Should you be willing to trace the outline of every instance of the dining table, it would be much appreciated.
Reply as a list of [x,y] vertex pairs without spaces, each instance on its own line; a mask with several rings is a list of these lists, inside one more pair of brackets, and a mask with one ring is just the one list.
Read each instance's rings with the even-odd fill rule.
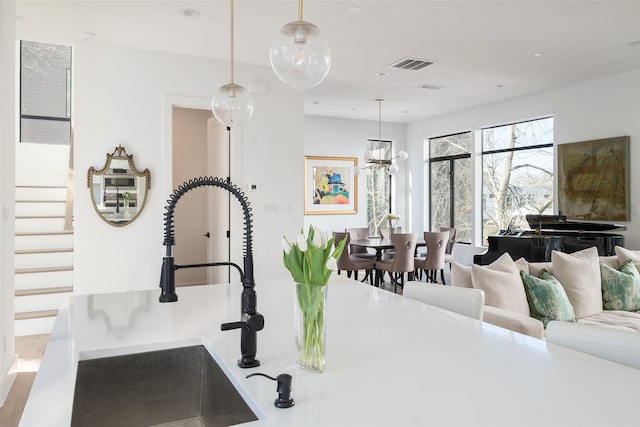
[[[367,248],[374,249],[376,253],[376,260],[381,260],[382,256],[383,250],[393,249],[394,247],[392,240],[389,238],[384,238],[370,237],[366,239],[351,240],[350,243],[351,246],[355,246]],[[416,244],[416,248],[419,247],[426,247],[426,244],[420,236]]]
[[[379,237],[381,238],[373,237],[368,237],[370,238],[350,241],[350,245],[360,247],[374,249],[376,253],[376,261],[380,261],[384,250],[394,249],[393,241],[389,238]],[[380,271],[376,267],[374,282],[376,287],[380,286],[383,278]],[[426,244],[423,238],[419,237],[415,247],[426,247]]]

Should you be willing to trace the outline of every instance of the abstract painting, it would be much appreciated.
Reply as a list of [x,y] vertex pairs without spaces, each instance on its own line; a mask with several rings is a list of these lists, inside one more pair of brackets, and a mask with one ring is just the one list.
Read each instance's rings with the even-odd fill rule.
[[345,157],[305,156],[305,167],[304,206],[305,214],[357,214],[357,177],[354,172],[358,158]]
[[558,159],[558,204],[559,212],[571,219],[590,220],[629,221],[629,162],[630,136],[617,137],[570,143],[557,145]]

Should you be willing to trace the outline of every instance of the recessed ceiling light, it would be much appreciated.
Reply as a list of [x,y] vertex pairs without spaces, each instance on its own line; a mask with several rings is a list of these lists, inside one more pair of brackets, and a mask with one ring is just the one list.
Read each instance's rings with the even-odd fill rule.
[[376,76],[380,77],[384,77],[389,76],[389,73],[387,72],[378,72],[377,71]]
[[95,38],[96,34],[92,32],[83,32],[79,34],[81,35],[81,37],[85,40],[90,40],[94,38]]
[[540,52],[536,52],[532,55],[535,57],[541,57],[543,54]]
[[497,84],[496,87],[499,88],[503,88],[506,86],[503,84]]
[[195,9],[185,8],[186,9],[181,9],[180,12],[183,16],[190,18],[194,18],[199,16],[201,12]]
[[313,103],[311,104],[318,105],[319,103],[319,101],[315,100],[311,102]]
[[362,12],[363,10],[363,8],[358,6],[356,6],[350,5],[352,6],[348,6],[347,9],[348,10],[352,12]]
[[640,47],[640,41],[636,41],[629,43],[629,46],[636,47]]
[[405,114],[409,113],[409,111],[407,110],[403,110],[402,113]]

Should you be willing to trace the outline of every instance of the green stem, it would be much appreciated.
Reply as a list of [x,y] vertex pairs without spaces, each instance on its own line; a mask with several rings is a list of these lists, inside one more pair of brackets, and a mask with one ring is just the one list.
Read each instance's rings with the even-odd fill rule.
[[311,285],[307,284],[296,284],[297,290],[297,295],[299,307],[302,313],[302,340],[300,352],[301,362],[305,365],[310,367],[322,373],[323,368],[323,354],[324,350],[323,346],[324,312],[324,286]]

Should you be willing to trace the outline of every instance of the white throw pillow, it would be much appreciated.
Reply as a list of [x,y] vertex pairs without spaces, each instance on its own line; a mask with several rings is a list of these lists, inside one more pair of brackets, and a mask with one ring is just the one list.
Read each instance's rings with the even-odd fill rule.
[[485,292],[485,304],[528,316],[530,316],[530,310],[525,291],[518,268],[508,253],[504,253],[498,259],[488,266],[484,266],[473,264],[471,268],[472,284],[474,288],[480,289]]
[[537,262],[529,263],[529,270],[528,274],[533,275],[531,276],[539,277],[542,271],[545,270],[549,273],[553,275],[552,267],[552,263],[550,261],[548,262]]
[[615,246],[615,250],[616,256],[620,265],[621,265],[627,260],[631,259],[640,272],[640,251],[633,251],[619,246]]
[[552,251],[552,266],[553,274],[562,285],[573,307],[577,320],[582,318],[601,313],[603,309],[600,270],[598,253],[596,247],[591,247],[580,251],[569,254],[556,251]]
[[515,264],[518,270],[519,271],[523,271],[528,274],[529,274],[529,263],[524,257],[520,257],[520,258],[514,261]]
[[451,282],[453,286],[457,287],[461,287],[472,288],[471,266],[466,266],[453,261],[451,264]]
[[613,256],[601,256],[599,257],[599,261],[600,263],[611,267],[617,269],[619,269],[622,263],[621,263],[616,255],[611,255]]

